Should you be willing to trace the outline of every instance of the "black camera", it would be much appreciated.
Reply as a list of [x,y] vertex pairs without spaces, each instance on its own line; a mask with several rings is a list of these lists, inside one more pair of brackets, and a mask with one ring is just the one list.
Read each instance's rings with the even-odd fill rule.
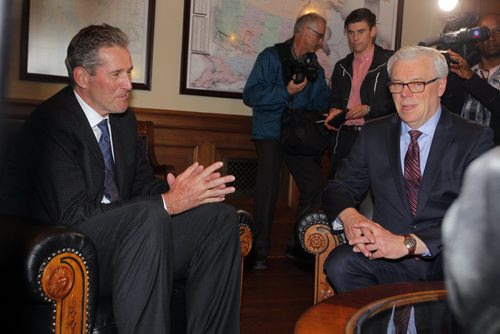
[[297,61],[292,62],[290,70],[291,77],[294,78],[294,83],[299,84],[303,82],[306,77],[309,82],[314,82],[318,76],[318,69],[314,62],[308,60],[306,63],[301,63]]
[[485,27],[473,27],[471,28],[462,28],[458,30],[440,34],[438,36],[427,39],[418,43],[418,45],[423,46],[447,46],[455,44],[465,44],[474,41],[483,41],[489,38],[489,29]]

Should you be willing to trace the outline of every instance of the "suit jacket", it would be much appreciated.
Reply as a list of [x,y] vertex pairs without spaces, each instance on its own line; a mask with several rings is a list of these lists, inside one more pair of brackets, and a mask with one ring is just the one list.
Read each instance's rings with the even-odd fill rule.
[[66,87],[36,108],[26,121],[5,170],[2,189],[2,206],[8,214],[27,215],[57,224],[77,224],[95,215],[127,203],[154,197],[161,201],[159,194],[169,190],[164,181],[155,178],[142,146],[138,139],[135,115],[129,109],[124,113],[110,115],[109,120],[111,128],[117,177],[117,186],[122,200],[105,205],[101,203],[104,190],[104,162],[98,143],[87,119],[75,96],[72,87]]
[[473,160],[493,146],[493,137],[491,129],[471,123],[443,109],[442,113],[437,125],[420,187],[416,214],[413,218],[407,199],[404,185],[399,146],[401,121],[397,114],[388,116],[369,122],[365,125],[352,149],[346,165],[339,171],[335,178],[329,181],[325,190],[323,199],[324,209],[330,221],[334,220],[343,209],[355,206],[370,187],[374,204],[373,213],[373,220],[392,232],[398,234],[414,233],[424,241],[433,256],[439,255],[442,249],[441,234],[441,222],[448,208],[458,195],[461,187],[465,169]]

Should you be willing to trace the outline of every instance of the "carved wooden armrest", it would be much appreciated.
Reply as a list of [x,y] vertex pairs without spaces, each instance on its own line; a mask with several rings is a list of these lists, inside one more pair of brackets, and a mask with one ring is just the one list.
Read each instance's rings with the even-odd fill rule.
[[250,252],[252,248],[253,242],[253,230],[252,232],[253,224],[253,219],[251,215],[247,211],[243,210],[238,210],[239,229],[240,233],[240,241],[241,253],[243,258],[247,256]]
[[82,233],[67,226],[38,226],[18,221],[22,227],[22,236],[18,236],[18,241],[23,243],[22,252],[24,258],[25,298],[27,303],[52,305],[52,316],[46,319],[54,334],[79,333],[89,333],[94,324],[98,293],[98,272],[96,251],[91,241]]
[[326,298],[334,295],[335,293],[328,281],[324,269],[324,263],[330,252],[339,245],[345,242],[343,233],[333,234],[326,216],[322,210],[316,209],[301,216],[298,221],[297,228],[298,238],[304,250],[315,255],[315,281],[314,304]]

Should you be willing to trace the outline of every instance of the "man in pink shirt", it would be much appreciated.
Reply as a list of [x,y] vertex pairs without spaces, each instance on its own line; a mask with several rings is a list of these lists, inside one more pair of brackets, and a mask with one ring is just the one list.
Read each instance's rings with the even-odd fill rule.
[[[332,131],[330,143],[330,165],[329,178],[333,178],[335,173],[349,154],[352,146],[363,126],[365,121],[393,113],[395,109],[391,95],[386,85],[389,80],[386,65],[387,61],[394,51],[384,49],[374,43],[377,32],[376,17],[368,8],[360,8],[351,12],[346,18],[344,25],[350,47],[352,52],[336,63],[331,79],[331,108],[325,124]],[[337,127],[328,126],[329,121],[344,110],[348,110],[345,122]]]

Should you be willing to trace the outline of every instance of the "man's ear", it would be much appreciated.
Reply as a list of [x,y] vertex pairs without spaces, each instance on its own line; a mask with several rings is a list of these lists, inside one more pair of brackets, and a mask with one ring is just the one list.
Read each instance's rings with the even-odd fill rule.
[[372,40],[374,40],[377,34],[378,30],[377,26],[375,26],[377,25],[373,26],[370,32],[370,37],[371,35]]
[[73,69],[73,78],[77,86],[78,86],[84,89],[88,87],[88,83],[90,75],[85,68],[81,67],[82,66],[78,66]]
[[447,81],[447,77],[443,77],[445,78],[440,78],[438,81],[438,93],[439,97],[442,97],[446,89]]

